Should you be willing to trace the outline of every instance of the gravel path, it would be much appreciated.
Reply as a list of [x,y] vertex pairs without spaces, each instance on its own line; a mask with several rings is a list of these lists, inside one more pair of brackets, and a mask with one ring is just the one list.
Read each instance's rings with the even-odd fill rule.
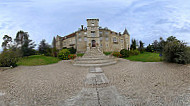
[[32,67],[24,66],[20,66],[16,68],[13,69],[0,72],[0,105],[5,105],[5,106],[9,105],[30,106],[39,105],[37,106],[48,105],[54,105],[54,106],[58,105],[58,101],[59,101],[67,99],[72,96],[76,95],[81,90],[84,85],[83,81],[85,78],[88,72],[87,68],[80,67],[76,67],[71,64],[70,61],[62,61],[58,63],[50,65],[40,66],[30,66]]
[[111,85],[115,85],[119,92],[119,93],[124,95],[129,99],[126,101],[130,101],[130,104],[136,106],[190,106],[190,68],[186,66],[182,65],[158,62],[154,63],[155,62],[149,63],[151,62],[134,62],[122,59],[120,59],[120,61],[115,65],[108,66],[102,67],[106,76],[107,76],[109,80]]

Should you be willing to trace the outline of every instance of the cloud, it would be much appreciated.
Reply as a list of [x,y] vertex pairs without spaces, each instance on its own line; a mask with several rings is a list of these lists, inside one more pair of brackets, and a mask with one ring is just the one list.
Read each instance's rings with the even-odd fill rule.
[[23,30],[29,32],[31,38],[37,43],[43,39],[45,39],[50,43],[51,43],[53,36],[59,35],[63,36],[78,30],[81,24],[86,25],[86,18],[100,18],[100,26],[109,28],[112,30],[119,32],[123,32],[125,27],[127,28],[131,36],[131,38],[135,38],[143,41],[147,45],[153,41],[161,36],[164,38],[166,38],[171,35],[175,36],[181,40],[185,40],[186,42],[190,42],[189,30],[190,20],[190,8],[188,5],[190,2],[189,0],[183,0],[183,2],[180,0],[130,0],[92,0],[94,1],[84,0],[79,1],[73,0],[35,0],[0,0],[0,8],[1,12],[0,17],[0,44],[2,41],[2,37],[5,33],[15,38],[16,31]]

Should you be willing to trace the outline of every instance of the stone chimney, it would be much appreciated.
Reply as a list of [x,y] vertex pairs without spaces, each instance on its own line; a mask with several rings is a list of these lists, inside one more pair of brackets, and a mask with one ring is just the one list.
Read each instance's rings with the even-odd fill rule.
[[81,29],[83,30],[83,25],[81,25]]

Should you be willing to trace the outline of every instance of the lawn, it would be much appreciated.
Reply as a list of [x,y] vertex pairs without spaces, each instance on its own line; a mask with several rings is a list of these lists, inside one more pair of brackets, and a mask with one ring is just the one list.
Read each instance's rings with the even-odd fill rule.
[[161,60],[159,54],[160,53],[155,53],[145,52],[143,53],[135,56],[131,56],[127,58],[124,58],[132,61],[136,61],[149,62],[160,62]]
[[82,57],[84,54],[85,53],[78,53],[77,56]]
[[56,63],[61,60],[55,57],[46,56],[40,55],[31,55],[33,56],[26,57],[19,59],[19,60],[17,64],[17,65],[30,66],[44,65]]

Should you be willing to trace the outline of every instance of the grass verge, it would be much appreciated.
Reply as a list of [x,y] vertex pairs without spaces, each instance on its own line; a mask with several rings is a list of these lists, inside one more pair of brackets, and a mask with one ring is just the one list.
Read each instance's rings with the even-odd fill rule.
[[158,62],[162,61],[162,60],[159,55],[159,53],[155,53],[145,52],[143,53],[138,55],[132,56],[126,58],[124,58],[132,61],[136,61],[149,62]]
[[31,56],[22,58],[21,57],[17,63],[17,65],[30,66],[44,65],[56,63],[61,60],[55,57],[46,56],[40,55],[33,55]]

